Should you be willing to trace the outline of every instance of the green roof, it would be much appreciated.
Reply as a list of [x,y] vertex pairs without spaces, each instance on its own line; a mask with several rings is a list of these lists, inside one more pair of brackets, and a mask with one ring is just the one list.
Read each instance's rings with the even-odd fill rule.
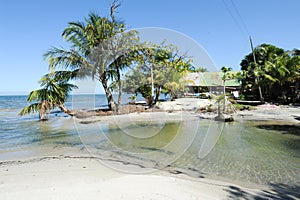
[[[223,86],[223,82],[222,77],[223,73],[221,72],[198,72],[196,73],[188,73],[184,78],[184,79],[187,83],[185,84],[188,86],[200,86],[204,87],[219,86]],[[231,80],[226,80],[225,85],[225,86],[230,87],[237,87],[241,86],[241,83],[237,80],[239,79],[229,79]],[[229,72],[232,74],[238,73],[236,72]]]

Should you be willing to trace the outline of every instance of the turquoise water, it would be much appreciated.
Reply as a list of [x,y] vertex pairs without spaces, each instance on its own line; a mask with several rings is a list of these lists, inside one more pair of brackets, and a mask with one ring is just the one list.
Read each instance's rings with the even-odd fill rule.
[[[79,149],[88,148],[94,153],[100,155],[102,151],[115,153],[118,158],[126,160],[131,159],[142,162],[149,166],[173,168],[179,169],[183,172],[201,177],[208,177],[260,184],[279,183],[299,185],[300,175],[300,135],[286,134],[277,130],[258,128],[259,122],[239,122],[225,124],[215,146],[209,154],[202,159],[199,155],[199,151],[207,134],[211,121],[205,120],[199,120],[183,123],[174,122],[170,123],[147,122],[121,127],[104,123],[84,124],[75,125],[73,119],[60,112],[55,112],[50,115],[50,120],[45,122],[39,122],[37,114],[20,117],[16,114],[27,104],[25,96],[1,96],[0,101],[0,159],[5,160],[14,159],[12,152],[16,152],[25,157],[30,155],[27,151],[31,148],[39,149],[46,146],[55,151],[56,148],[74,147]],[[91,105],[98,107],[105,106],[105,97],[100,95],[96,96],[85,96],[81,95],[66,102],[69,107],[84,107],[89,110]],[[36,150],[35,155],[44,156],[44,152]]]

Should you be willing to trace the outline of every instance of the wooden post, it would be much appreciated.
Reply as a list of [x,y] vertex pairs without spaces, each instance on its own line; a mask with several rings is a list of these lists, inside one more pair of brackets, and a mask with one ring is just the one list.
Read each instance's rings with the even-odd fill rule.
[[[255,65],[256,67],[257,65],[255,55],[253,45],[251,36],[249,36],[250,43],[252,52],[253,58]],[[255,81],[258,85],[259,93],[260,97],[260,101],[263,101],[263,98],[261,88],[259,83],[258,82],[258,77],[255,77]]]

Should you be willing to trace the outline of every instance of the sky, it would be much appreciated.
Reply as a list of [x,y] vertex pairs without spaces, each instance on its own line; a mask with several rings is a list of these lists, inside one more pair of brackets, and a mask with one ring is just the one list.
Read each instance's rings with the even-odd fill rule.
[[[179,46],[190,43],[200,48],[194,48],[194,52],[198,50],[206,53],[217,70],[224,66],[231,67],[235,70],[240,70],[239,65],[244,56],[251,52],[249,38],[250,34],[255,47],[265,42],[290,51],[295,48],[300,48],[300,0],[294,0],[253,0],[249,1],[231,0],[121,0],[122,6],[118,9],[117,18],[124,21],[128,29],[136,29],[147,32],[152,31],[154,35],[159,36],[163,35],[170,39],[174,38]],[[15,94],[26,94],[39,87],[38,81],[42,75],[47,74],[48,66],[42,55],[52,47],[67,47],[67,43],[62,39],[61,34],[70,21],[82,21],[91,12],[95,12],[102,16],[109,16],[109,5],[113,0],[0,0],[0,70],[0,95]],[[193,59],[204,60],[196,52]],[[205,62],[200,64],[205,65]]]

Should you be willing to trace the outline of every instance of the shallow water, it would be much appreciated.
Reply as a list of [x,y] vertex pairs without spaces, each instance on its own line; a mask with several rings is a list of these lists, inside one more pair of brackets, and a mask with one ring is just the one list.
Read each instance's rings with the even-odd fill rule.
[[[70,118],[61,113],[56,113],[50,116],[50,120],[45,122],[39,122],[36,114],[23,117],[16,116],[23,106],[27,105],[25,96],[14,96],[12,97],[0,97],[0,159],[5,160],[13,159],[17,157],[44,156],[49,154],[49,149],[54,151],[58,148],[65,148],[66,154],[69,147],[74,147],[79,149],[86,148],[96,156],[101,156],[103,152],[109,153],[117,158],[139,163],[149,167],[160,168],[166,167],[179,169],[189,174],[222,179],[260,184],[281,183],[293,185],[299,185],[300,175],[300,136],[289,134],[285,131],[278,131],[271,128],[265,129],[260,126],[262,122],[240,122],[220,124],[207,120],[199,120],[167,123],[163,122],[141,122],[137,124],[131,124],[125,125],[96,123],[90,124],[77,124]],[[200,151],[201,147],[207,147],[208,155],[203,157]],[[82,97],[79,102],[77,105],[82,104]],[[102,99],[104,105],[106,99]],[[211,152],[209,146],[213,147]],[[70,100],[69,105],[73,105]]]

